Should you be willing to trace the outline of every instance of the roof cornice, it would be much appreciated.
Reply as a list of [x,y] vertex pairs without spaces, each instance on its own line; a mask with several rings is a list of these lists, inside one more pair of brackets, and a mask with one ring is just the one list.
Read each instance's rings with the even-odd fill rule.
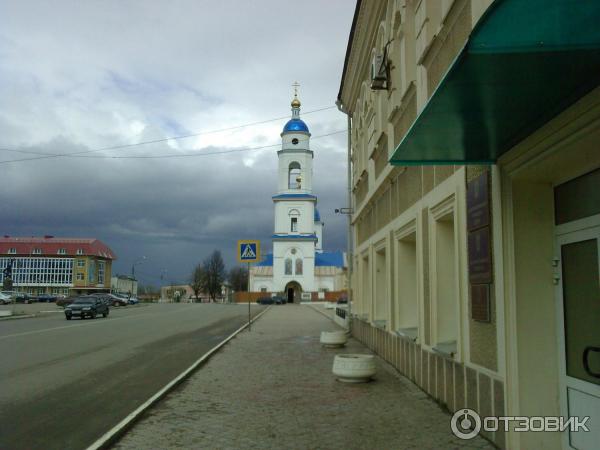
[[338,98],[338,99],[351,116],[355,108],[354,105],[359,94],[361,85],[369,74],[371,51],[375,44],[379,25],[385,13],[386,0],[371,0],[367,1],[357,0],[357,5],[348,44]]

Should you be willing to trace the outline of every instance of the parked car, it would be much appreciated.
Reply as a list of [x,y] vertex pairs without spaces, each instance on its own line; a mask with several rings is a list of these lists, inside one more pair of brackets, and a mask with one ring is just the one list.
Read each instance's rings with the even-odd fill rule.
[[2,292],[0,292],[0,304],[2,304],[4,305],[12,303],[12,299],[11,296]]
[[285,304],[287,303],[287,299],[283,297],[279,296],[272,297],[273,301],[274,299],[275,304],[280,305]]
[[18,303],[23,303],[28,304],[37,301],[37,298],[27,293],[25,293],[19,292],[21,293],[17,293],[15,297],[15,301]]
[[126,298],[123,298],[114,294],[109,294],[110,298],[111,305],[115,307],[126,306],[128,305],[128,302]]
[[79,297],[75,296],[70,296],[68,297],[58,298],[56,301],[56,305],[64,307],[70,304],[77,298]]
[[87,317],[94,319],[99,314],[106,318],[109,314],[109,308],[107,304],[99,298],[92,296],[83,296],[77,298],[69,305],[65,307],[65,316],[67,320],[71,320],[74,317],[84,319]]
[[132,305],[138,304],[139,303],[139,299],[137,297],[133,296],[132,296],[128,299],[128,303]]
[[339,297],[336,303],[339,304],[347,304],[348,302],[348,298],[345,296]]
[[57,296],[52,294],[42,294],[38,296],[37,299],[40,302],[54,302],[57,300]]
[[273,297],[262,297],[258,299],[257,300],[257,304],[266,305],[270,305],[275,303],[275,299],[274,301]]
[[107,293],[94,293],[88,295],[99,299],[105,303],[108,306],[112,305],[112,303],[113,299],[111,295]]

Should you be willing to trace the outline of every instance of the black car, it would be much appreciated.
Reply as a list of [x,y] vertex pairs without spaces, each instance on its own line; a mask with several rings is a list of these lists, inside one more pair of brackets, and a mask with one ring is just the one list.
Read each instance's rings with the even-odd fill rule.
[[48,294],[42,294],[37,297],[37,298],[39,302],[54,302],[57,300],[57,296],[56,295]]
[[16,304],[17,303],[26,303],[24,304],[32,303],[38,300],[37,299],[37,298],[30,295],[26,293],[17,293],[15,297]]
[[273,297],[262,297],[257,300],[258,305],[259,304],[266,305],[270,305],[275,304],[279,305],[287,303],[287,300],[283,297],[279,296],[275,296]]
[[67,320],[71,320],[74,316],[85,320],[86,317],[95,318],[98,314],[102,314],[103,317],[107,317],[109,313],[109,306],[103,302],[103,300],[93,296],[84,296],[76,298],[70,305],[65,307],[65,315]]
[[75,299],[79,298],[79,296],[70,296],[68,297],[62,297],[56,300],[56,305],[64,307],[72,303]]

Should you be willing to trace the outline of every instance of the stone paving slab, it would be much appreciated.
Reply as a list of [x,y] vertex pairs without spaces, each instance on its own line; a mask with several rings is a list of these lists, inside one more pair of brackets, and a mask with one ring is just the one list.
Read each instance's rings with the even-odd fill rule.
[[152,410],[114,446],[118,449],[143,449],[147,448],[178,449],[434,449],[494,449],[490,443],[479,437],[470,441],[462,441],[452,435],[450,428],[450,416],[422,391],[377,356],[377,380],[364,384],[346,384],[336,381],[331,372],[334,355],[338,353],[372,353],[353,338],[344,349],[324,349],[319,344],[319,332],[340,329],[318,312],[307,306],[285,305],[272,307],[253,327],[252,331],[239,334],[186,382]]

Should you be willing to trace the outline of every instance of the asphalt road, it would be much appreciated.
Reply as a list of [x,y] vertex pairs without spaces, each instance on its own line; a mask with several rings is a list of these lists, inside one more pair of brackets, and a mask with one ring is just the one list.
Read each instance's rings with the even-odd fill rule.
[[[0,449],[84,449],[200,357],[247,321],[247,306],[208,304],[158,304],[148,306],[112,308],[108,318],[66,321],[63,314],[57,313],[42,318],[0,321]],[[252,306],[252,314],[256,314],[264,307]]]

